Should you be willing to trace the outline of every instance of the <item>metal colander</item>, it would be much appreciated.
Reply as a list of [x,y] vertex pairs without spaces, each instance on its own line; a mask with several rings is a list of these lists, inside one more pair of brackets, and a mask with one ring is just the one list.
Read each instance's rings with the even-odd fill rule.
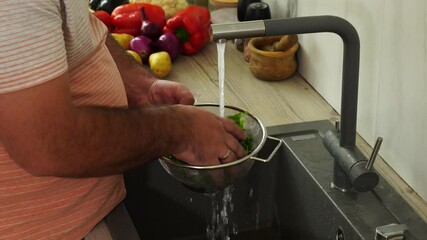
[[[261,159],[256,157],[256,155],[263,146],[267,138],[266,129],[259,119],[246,111],[236,107],[230,106],[224,106],[224,115],[225,117],[239,113],[245,113],[245,121],[244,126],[247,136],[250,134],[253,138],[253,143],[251,151],[244,157],[235,161],[213,166],[199,166],[189,165],[182,162],[163,157],[159,160],[161,164],[168,173],[186,186],[194,190],[201,192],[214,192],[223,189],[248,173],[253,164],[254,160],[265,162],[269,161],[271,157],[268,159]],[[215,114],[219,115],[219,104],[198,104],[197,106]]]

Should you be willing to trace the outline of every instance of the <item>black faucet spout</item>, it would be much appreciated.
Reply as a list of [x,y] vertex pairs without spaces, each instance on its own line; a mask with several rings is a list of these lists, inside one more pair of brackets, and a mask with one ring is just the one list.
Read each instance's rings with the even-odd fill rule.
[[212,40],[217,41],[221,39],[249,38],[253,37],[293,34],[301,34],[327,32],[334,33],[340,36],[343,42],[342,90],[341,95],[340,145],[344,147],[350,147],[355,145],[356,137],[357,106],[358,96],[359,67],[360,55],[360,43],[358,34],[355,28],[346,20],[342,18],[334,16],[311,16],[307,17],[303,17],[276,19],[272,19],[232,23],[212,24]]
[[321,33],[327,32],[336,34],[341,37],[343,44],[343,58],[342,75],[341,98],[341,116],[340,125],[335,131],[331,131],[325,134],[324,140],[324,144],[335,160],[333,186],[343,191],[353,188],[359,191],[368,191],[374,188],[378,182],[378,175],[369,168],[364,167],[369,162],[362,157],[356,146],[356,131],[359,75],[360,47],[360,42],[358,34],[354,26],[344,19],[336,16],[311,16],[307,17],[302,17],[279,19],[272,19],[221,24],[212,24],[212,39],[215,41],[226,39],[245,38],[294,34]]
[[290,18],[283,21],[277,19],[265,20],[266,35],[295,34],[328,32],[337,34],[341,37],[343,44],[342,88],[341,95],[340,145],[343,147],[350,147],[355,145],[356,137],[357,108],[358,98],[359,67],[360,55],[360,42],[358,34],[355,28],[347,20],[334,16],[313,16],[311,17]]

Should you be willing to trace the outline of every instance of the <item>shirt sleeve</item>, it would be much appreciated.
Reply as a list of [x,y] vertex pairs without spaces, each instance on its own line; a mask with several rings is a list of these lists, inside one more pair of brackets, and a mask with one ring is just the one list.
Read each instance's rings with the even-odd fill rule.
[[20,90],[34,86],[55,78],[67,71],[67,62],[62,25],[61,8],[59,1],[49,0],[38,0],[24,1],[8,0],[4,1],[0,0],[1,7],[0,12],[0,94]]

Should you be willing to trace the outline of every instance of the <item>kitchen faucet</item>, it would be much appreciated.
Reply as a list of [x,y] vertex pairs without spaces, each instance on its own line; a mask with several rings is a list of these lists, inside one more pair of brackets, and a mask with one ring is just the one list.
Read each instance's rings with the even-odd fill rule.
[[304,17],[260,20],[229,23],[212,24],[211,27],[212,40],[217,42],[234,39],[293,34],[299,34],[329,32],[334,33],[340,36],[343,42],[343,57],[342,78],[341,101],[341,119],[334,129],[324,134],[323,142],[325,147],[334,158],[334,174],[331,186],[341,191],[345,192],[351,189],[361,192],[370,191],[378,184],[379,178],[376,172],[372,171],[371,168],[379,149],[382,140],[380,137],[368,162],[356,145],[356,132],[357,110],[359,71],[360,49],[360,43],[358,34],[355,28],[347,20],[334,16],[310,16]]

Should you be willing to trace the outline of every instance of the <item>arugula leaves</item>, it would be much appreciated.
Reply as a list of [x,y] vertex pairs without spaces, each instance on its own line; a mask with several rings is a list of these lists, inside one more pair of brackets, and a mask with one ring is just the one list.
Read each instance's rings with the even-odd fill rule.
[[[239,113],[232,115],[227,116],[227,118],[231,120],[237,124],[242,130],[246,130],[244,124],[245,126],[246,121],[245,116],[249,115],[248,114],[248,112],[239,112]],[[253,135],[247,133],[246,138],[245,140],[240,141],[240,143],[248,154],[250,152],[253,150]]]

